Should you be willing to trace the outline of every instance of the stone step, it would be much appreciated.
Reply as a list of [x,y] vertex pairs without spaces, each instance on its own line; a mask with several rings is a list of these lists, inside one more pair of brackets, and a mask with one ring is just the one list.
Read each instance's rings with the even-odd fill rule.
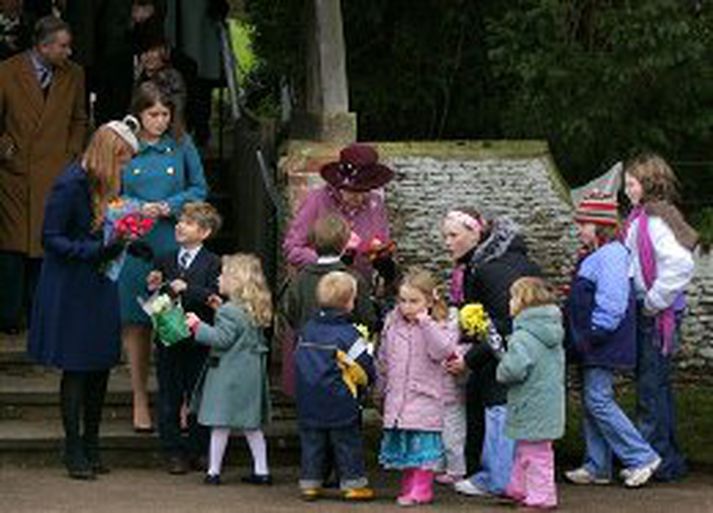
[[[63,433],[59,418],[39,421],[11,420],[0,420],[0,467],[8,465],[22,465],[31,466],[56,464],[61,453]],[[129,422],[105,418],[101,428],[101,450],[103,458],[108,464],[114,466],[143,467],[160,465],[162,461],[158,434],[138,434],[133,431]],[[289,420],[276,420],[264,429],[266,435],[273,465],[281,465],[294,464],[297,460],[299,443],[295,421]],[[236,432],[232,438],[228,460],[235,464],[249,464],[249,452],[240,433]]]
[[[18,375],[6,374],[0,375],[0,420],[35,420],[59,418],[59,391],[60,373],[56,371],[49,371],[43,374]],[[112,370],[109,381],[104,414],[107,419],[131,419],[131,391],[130,378],[125,367],[121,366]],[[292,419],[295,415],[294,405],[291,400],[276,389],[272,389],[271,394],[274,419]],[[149,389],[152,402],[155,402],[156,380],[152,375],[149,380]]]

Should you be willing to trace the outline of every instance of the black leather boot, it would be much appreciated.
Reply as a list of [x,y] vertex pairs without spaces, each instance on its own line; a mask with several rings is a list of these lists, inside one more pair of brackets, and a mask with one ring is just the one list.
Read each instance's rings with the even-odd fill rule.
[[108,371],[88,372],[84,392],[84,423],[83,446],[86,457],[90,466],[94,473],[99,474],[105,474],[110,472],[110,469],[104,465],[100,458],[99,443],[99,431],[101,422],[103,406],[105,398],[109,373]]
[[69,372],[65,371],[62,376],[60,389],[62,418],[65,436],[63,460],[70,477],[76,479],[94,479],[94,474],[85,455],[83,443],[80,433],[80,416],[83,399],[84,383],[84,372]]

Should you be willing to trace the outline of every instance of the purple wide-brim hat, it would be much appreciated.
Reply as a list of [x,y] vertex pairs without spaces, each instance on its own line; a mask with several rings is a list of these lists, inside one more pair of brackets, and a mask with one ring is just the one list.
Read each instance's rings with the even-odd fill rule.
[[388,167],[378,162],[378,153],[373,147],[365,144],[353,144],[341,149],[339,161],[331,162],[323,166],[320,170],[321,177],[335,188],[345,190],[357,192],[363,192],[382,187],[393,178],[394,172]]

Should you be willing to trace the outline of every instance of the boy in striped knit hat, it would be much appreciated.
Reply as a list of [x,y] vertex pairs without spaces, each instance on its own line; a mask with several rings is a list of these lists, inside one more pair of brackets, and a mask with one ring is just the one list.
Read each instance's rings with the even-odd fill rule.
[[636,301],[631,280],[629,276],[630,258],[628,251],[618,236],[620,227],[616,199],[613,195],[592,192],[581,201],[574,216],[579,229],[579,237],[584,247],[584,255],[579,262],[567,301],[566,322],[570,352],[581,367],[582,373],[583,429],[586,445],[582,467],[564,473],[567,479],[576,484],[608,484],[612,478],[612,461],[615,454],[625,467],[621,474],[626,487],[640,487],[650,479],[662,460],[646,441],[615,401],[613,390],[614,371],[634,368],[636,353]]

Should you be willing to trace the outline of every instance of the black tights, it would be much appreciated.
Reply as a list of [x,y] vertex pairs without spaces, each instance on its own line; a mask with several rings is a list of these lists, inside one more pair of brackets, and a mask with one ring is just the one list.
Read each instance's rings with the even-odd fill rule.
[[68,466],[76,468],[99,464],[99,430],[103,406],[106,393],[109,371],[63,371],[60,388],[62,418],[65,435],[65,462]]

